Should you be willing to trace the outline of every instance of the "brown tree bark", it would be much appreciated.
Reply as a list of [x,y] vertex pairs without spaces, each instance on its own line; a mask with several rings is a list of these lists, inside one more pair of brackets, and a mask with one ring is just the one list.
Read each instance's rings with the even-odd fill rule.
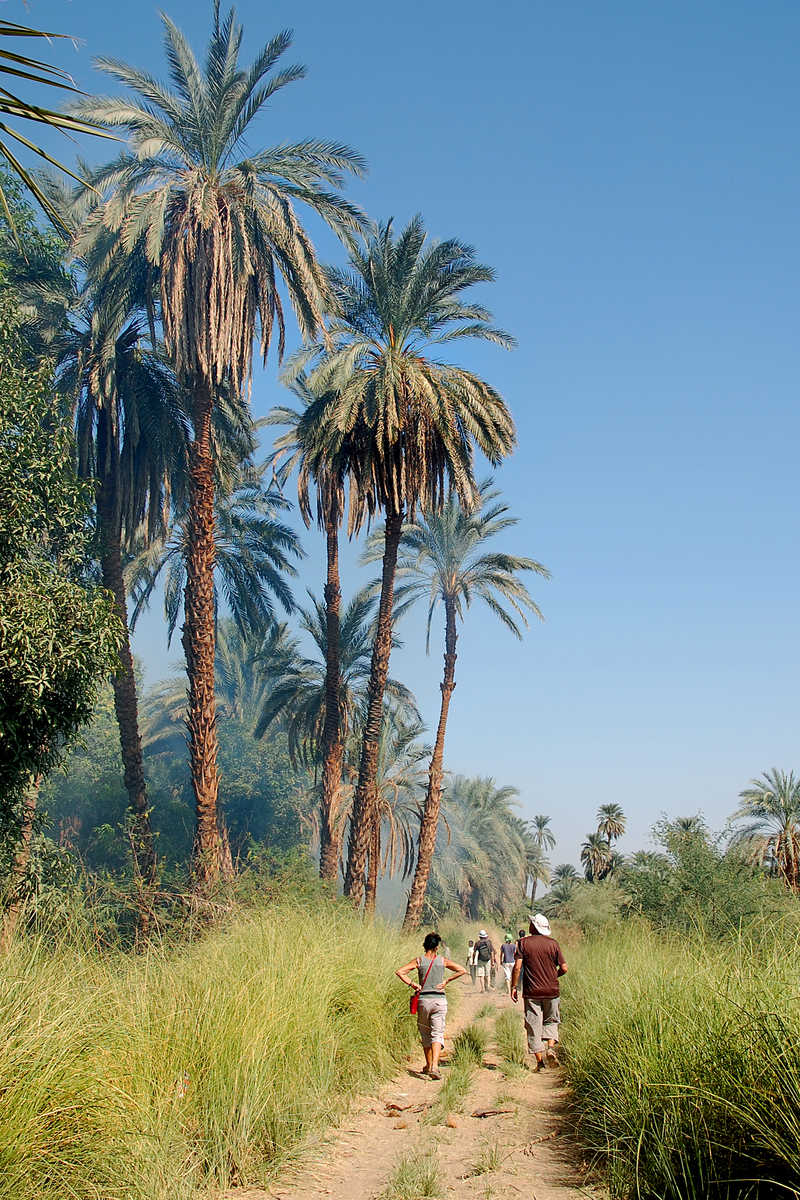
[[381,844],[381,823],[377,813],[373,813],[373,817],[369,848],[364,904],[365,915],[373,916],[376,909],[377,888],[380,866]]
[[344,750],[340,724],[340,614],[341,598],[338,545],[338,522],[335,515],[326,523],[327,559],[327,574],[324,595],[326,610],[326,649],[325,716],[323,734],[322,790],[320,814],[320,878],[336,883],[340,853],[340,839],[335,827],[340,801]]
[[368,713],[363,738],[358,781],[354,797],[348,844],[348,858],[344,892],[358,909],[364,894],[364,876],[375,811],[379,745],[383,714],[383,702],[392,643],[393,596],[399,543],[403,522],[403,513],[387,514],[377,630],[372,655],[368,694]]
[[214,593],[215,541],[215,504],[211,430],[212,398],[210,387],[204,382],[198,382],[193,397],[193,439],[189,448],[190,494],[186,580],[182,642],[186,658],[188,682],[187,725],[191,779],[196,805],[196,823],[192,869],[195,889],[202,892],[218,880],[223,864],[223,850],[218,818],[218,788],[215,677],[215,616]]
[[410,891],[403,926],[404,931],[414,930],[419,927],[437,836],[443,777],[443,762],[446,727],[451,699],[455,686],[455,677],[457,633],[455,601],[449,597],[445,599],[445,647],[443,680],[440,685],[441,693],[440,715],[434,747],[429,770],[429,780],[420,827],[417,862],[414,877]]
[[14,852],[9,876],[7,894],[8,899],[0,923],[0,954],[5,954],[10,950],[24,905],[23,884],[30,859],[32,834],[37,804],[40,779],[37,778],[30,783],[24,794],[18,841]]
[[124,772],[124,784],[128,794],[128,803],[133,822],[134,867],[147,885],[155,879],[156,860],[143,765],[135,674],[129,635],[126,594],[123,575],[120,528],[112,484],[101,479],[97,489],[97,511],[100,540],[100,562],[103,586],[113,594],[115,610],[123,626],[123,641],[120,651],[120,669],[112,678],[114,701]]

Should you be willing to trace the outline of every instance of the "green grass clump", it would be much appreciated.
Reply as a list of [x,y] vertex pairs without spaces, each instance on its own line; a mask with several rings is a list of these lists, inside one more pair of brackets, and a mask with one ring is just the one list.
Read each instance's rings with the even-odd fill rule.
[[434,1151],[421,1152],[403,1159],[398,1165],[381,1195],[381,1200],[424,1200],[441,1197],[443,1188],[440,1165]]
[[478,1157],[468,1170],[465,1177],[476,1177],[496,1172],[500,1170],[502,1166],[503,1158],[499,1143],[495,1142],[485,1144]]
[[265,1181],[309,1134],[329,1123],[354,1094],[391,1073],[416,1034],[392,972],[409,955],[407,946],[383,927],[362,924],[342,907],[316,898],[299,904],[288,901],[245,913],[192,944],[170,952],[153,949],[137,957],[19,944],[2,963],[0,986],[0,1200],[164,1200],[188,1200],[199,1192]]
[[484,1003],[475,1015],[475,1020],[480,1020],[491,1017],[496,1013],[496,1007],[490,1003]]
[[453,1066],[463,1063],[475,1066],[481,1066],[488,1041],[486,1031],[480,1026],[472,1023],[459,1033],[454,1041],[450,1061]]
[[519,1014],[510,1010],[506,1010],[498,1015],[495,1024],[495,1042],[498,1053],[506,1064],[520,1067],[525,1063],[526,1045],[522,1021]]
[[613,1196],[657,1196],[662,1200],[800,1195],[800,1038],[800,939],[779,929],[725,942],[656,933],[644,926],[630,924],[581,950],[568,977],[564,1005],[569,1031],[567,1066],[578,1103],[583,1141],[604,1160]]
[[471,1088],[475,1068],[481,1066],[487,1043],[486,1031],[473,1023],[459,1033],[453,1043],[453,1049],[449,1058],[446,1078],[439,1089],[435,1100],[426,1113],[425,1122],[431,1124],[442,1123],[452,1112],[462,1111],[463,1103]]

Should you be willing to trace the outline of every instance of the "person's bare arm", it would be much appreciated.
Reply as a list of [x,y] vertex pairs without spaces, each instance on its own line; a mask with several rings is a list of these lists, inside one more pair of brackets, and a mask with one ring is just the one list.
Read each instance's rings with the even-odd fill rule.
[[417,968],[418,964],[416,959],[415,959],[396,971],[396,975],[408,986],[415,988],[419,986],[418,982],[408,978],[408,972]]
[[516,1003],[518,998],[518,985],[522,967],[522,958],[518,957],[515,961],[512,973],[511,984],[511,997],[513,1002]]
[[456,979],[466,974],[466,968],[462,967],[458,964],[447,959],[444,962],[445,969],[454,973],[451,976],[443,981],[443,990],[447,984],[452,982]]
[[566,961],[561,961],[558,967],[558,975],[562,976],[566,974],[568,969]]

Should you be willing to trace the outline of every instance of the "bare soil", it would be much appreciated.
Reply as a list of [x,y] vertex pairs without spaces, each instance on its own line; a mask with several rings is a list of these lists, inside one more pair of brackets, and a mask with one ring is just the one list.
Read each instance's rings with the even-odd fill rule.
[[[435,1150],[442,1167],[445,1200],[487,1200],[505,1195],[533,1200],[605,1200],[606,1193],[591,1176],[571,1132],[567,1112],[568,1090],[562,1067],[536,1073],[518,1071],[506,1079],[493,1044],[494,1018],[485,1019],[490,1044],[481,1068],[475,1070],[472,1087],[459,1113],[454,1113],[445,1126],[425,1123],[424,1116],[442,1085],[418,1074],[423,1062],[421,1050],[409,1061],[407,1069],[377,1091],[357,1103],[339,1126],[298,1158],[290,1170],[267,1190],[237,1190],[226,1193],[226,1200],[378,1200],[400,1161],[420,1150]],[[448,1024],[443,1062],[443,1081],[447,1076],[447,1054],[458,1031],[471,1022],[488,1001],[499,1012],[512,1007],[522,1022],[521,1005],[515,1007],[503,992],[478,993],[467,977],[452,986],[461,989],[456,1012]],[[487,1151],[496,1149],[499,1165],[492,1171],[476,1173]],[[474,1114],[492,1109],[502,1111],[483,1117]]]

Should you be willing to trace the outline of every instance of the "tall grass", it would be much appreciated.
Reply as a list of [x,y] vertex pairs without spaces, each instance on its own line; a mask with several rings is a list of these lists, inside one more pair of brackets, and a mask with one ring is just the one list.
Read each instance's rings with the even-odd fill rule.
[[679,1200],[742,1196],[800,1196],[800,942],[794,929],[778,928],[723,943],[657,934],[645,926],[628,925],[573,955],[565,993],[567,1064],[577,1100],[584,1139],[606,1164],[612,1195]]
[[355,1092],[392,1071],[415,1031],[392,970],[409,955],[408,946],[383,927],[363,925],[339,905],[316,901],[299,907],[287,901],[245,915],[192,945],[171,953],[153,950],[136,958],[20,944],[0,968],[0,1200],[98,1200],[183,1200],[204,1189],[265,1180],[309,1133],[329,1122]]

